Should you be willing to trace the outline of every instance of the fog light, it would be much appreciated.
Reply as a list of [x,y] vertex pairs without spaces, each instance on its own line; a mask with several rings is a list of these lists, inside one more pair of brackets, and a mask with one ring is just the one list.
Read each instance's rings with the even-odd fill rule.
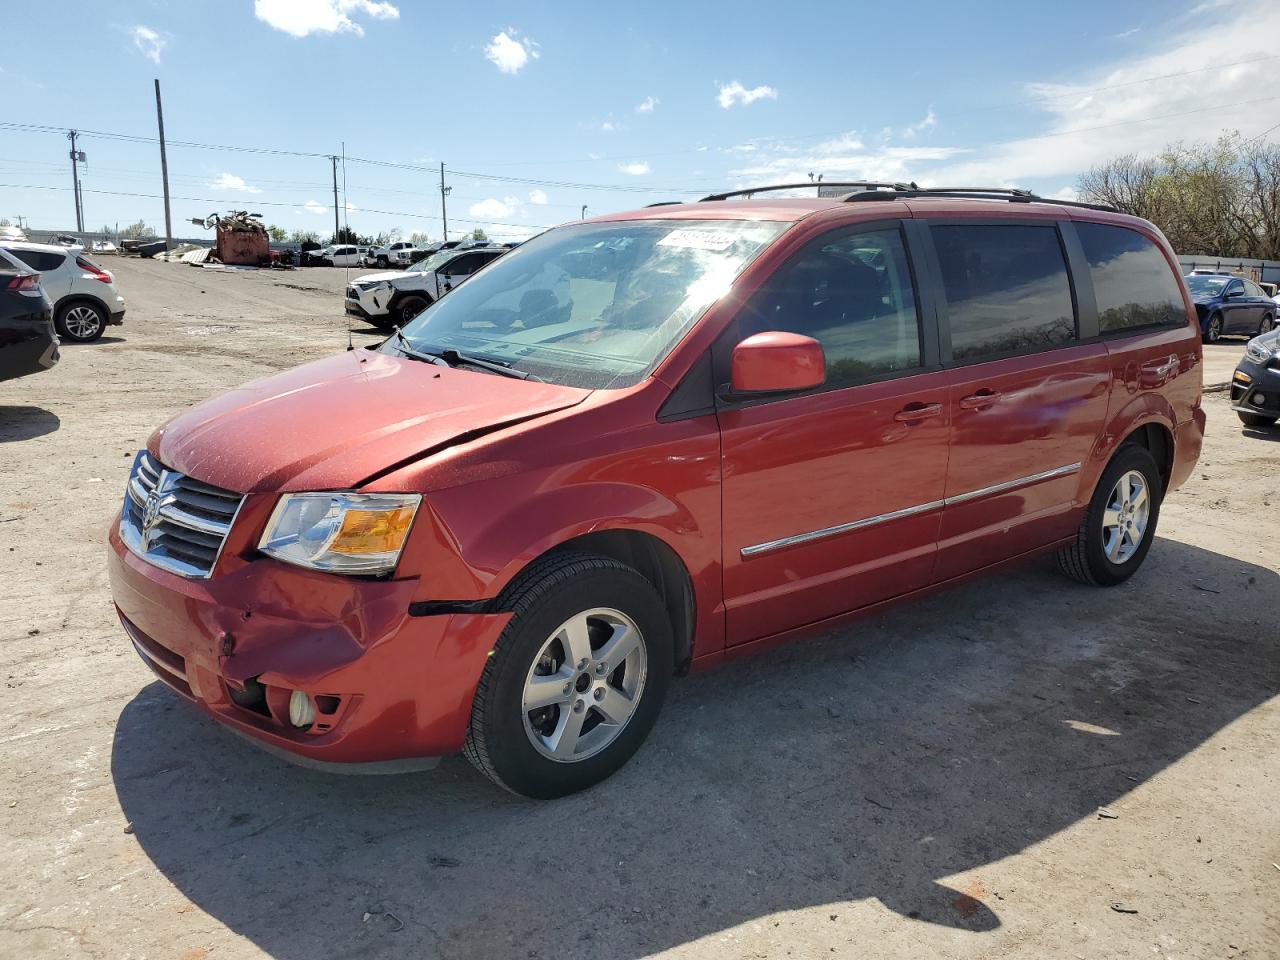
[[1250,402],[1256,407],[1263,407],[1265,404],[1265,395],[1256,392],[1251,398]]
[[304,691],[296,690],[291,693],[289,704],[289,720],[296,727],[305,729],[309,727],[315,722],[316,714],[314,704]]

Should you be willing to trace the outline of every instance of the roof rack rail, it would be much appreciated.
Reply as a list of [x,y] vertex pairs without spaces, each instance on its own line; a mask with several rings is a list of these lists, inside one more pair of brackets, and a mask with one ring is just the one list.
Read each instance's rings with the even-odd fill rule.
[[1040,203],[1097,210],[1108,212],[1118,212],[1114,206],[1042,197],[1026,189],[998,187],[947,187],[919,188],[912,185],[912,189],[866,190],[843,197],[843,202],[876,201],[917,198],[972,199],[1004,200],[1009,202]]
[[680,205],[684,201],[661,201],[656,203],[647,204],[645,208],[650,208],[671,205]]
[[807,188],[840,187],[859,188],[868,192],[879,190],[889,191],[896,190],[913,190],[918,189],[914,182],[839,181],[811,181],[807,182],[761,186],[715,194],[704,197],[699,202],[719,201],[741,196],[749,197],[757,193]]

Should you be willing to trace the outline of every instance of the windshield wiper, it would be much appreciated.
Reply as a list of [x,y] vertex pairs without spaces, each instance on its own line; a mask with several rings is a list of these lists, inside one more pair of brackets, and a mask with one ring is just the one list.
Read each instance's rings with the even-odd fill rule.
[[409,358],[444,366],[455,367],[461,365],[472,366],[507,377],[536,382],[546,382],[532,373],[515,369],[506,361],[484,358],[463,354],[452,348],[447,348],[436,351],[421,351],[414,349],[402,333],[399,326],[394,326],[394,333],[397,350]]
[[457,366],[463,364],[480,368],[507,377],[529,381],[545,382],[531,373],[513,368],[511,364],[505,361],[484,358],[463,354],[452,348],[445,348],[434,354],[451,366]]
[[436,365],[451,366],[447,360],[440,356],[415,350],[403,335],[399,326],[394,326],[394,336],[397,341],[396,347],[405,357]]

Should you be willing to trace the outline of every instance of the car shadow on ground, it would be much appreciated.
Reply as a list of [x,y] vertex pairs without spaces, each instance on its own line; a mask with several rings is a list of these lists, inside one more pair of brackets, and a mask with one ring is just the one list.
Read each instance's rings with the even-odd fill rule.
[[89,347],[114,344],[127,342],[126,338],[122,336],[117,336],[103,335],[93,340],[85,342],[79,342],[68,339],[60,339],[60,349]]
[[42,407],[26,405],[10,406],[0,404],[0,443],[23,441],[55,432],[60,426],[60,419],[56,414]]
[[195,905],[273,957],[378,955],[501,958],[642,956],[782,911],[875,898],[907,920],[980,933],[1002,926],[1000,893],[946,878],[1024,850],[1114,802],[1280,691],[1268,625],[1276,622],[1280,577],[1270,570],[1162,538],[1137,578],[1112,591],[1077,586],[1039,562],[861,622],[840,633],[803,642],[679,681],[649,742],[623,771],[596,789],[556,802],[529,803],[496,790],[461,760],[447,760],[432,774],[376,778],[329,776],[286,765],[231,736],[155,682],[143,689],[118,718],[111,767],[120,804],[145,855]]
[[1280,441],[1280,426],[1273,426],[1269,427],[1246,427],[1242,429],[1242,434],[1251,439],[1275,442]]

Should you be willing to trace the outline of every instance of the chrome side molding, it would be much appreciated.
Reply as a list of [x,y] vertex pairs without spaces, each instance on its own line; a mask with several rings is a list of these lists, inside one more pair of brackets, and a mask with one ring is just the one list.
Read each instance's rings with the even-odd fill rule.
[[836,536],[841,534],[924,513],[950,505],[963,503],[1078,472],[1082,466],[1081,461],[1022,477],[937,500],[862,519],[741,548],[740,555],[745,559],[799,544]]

